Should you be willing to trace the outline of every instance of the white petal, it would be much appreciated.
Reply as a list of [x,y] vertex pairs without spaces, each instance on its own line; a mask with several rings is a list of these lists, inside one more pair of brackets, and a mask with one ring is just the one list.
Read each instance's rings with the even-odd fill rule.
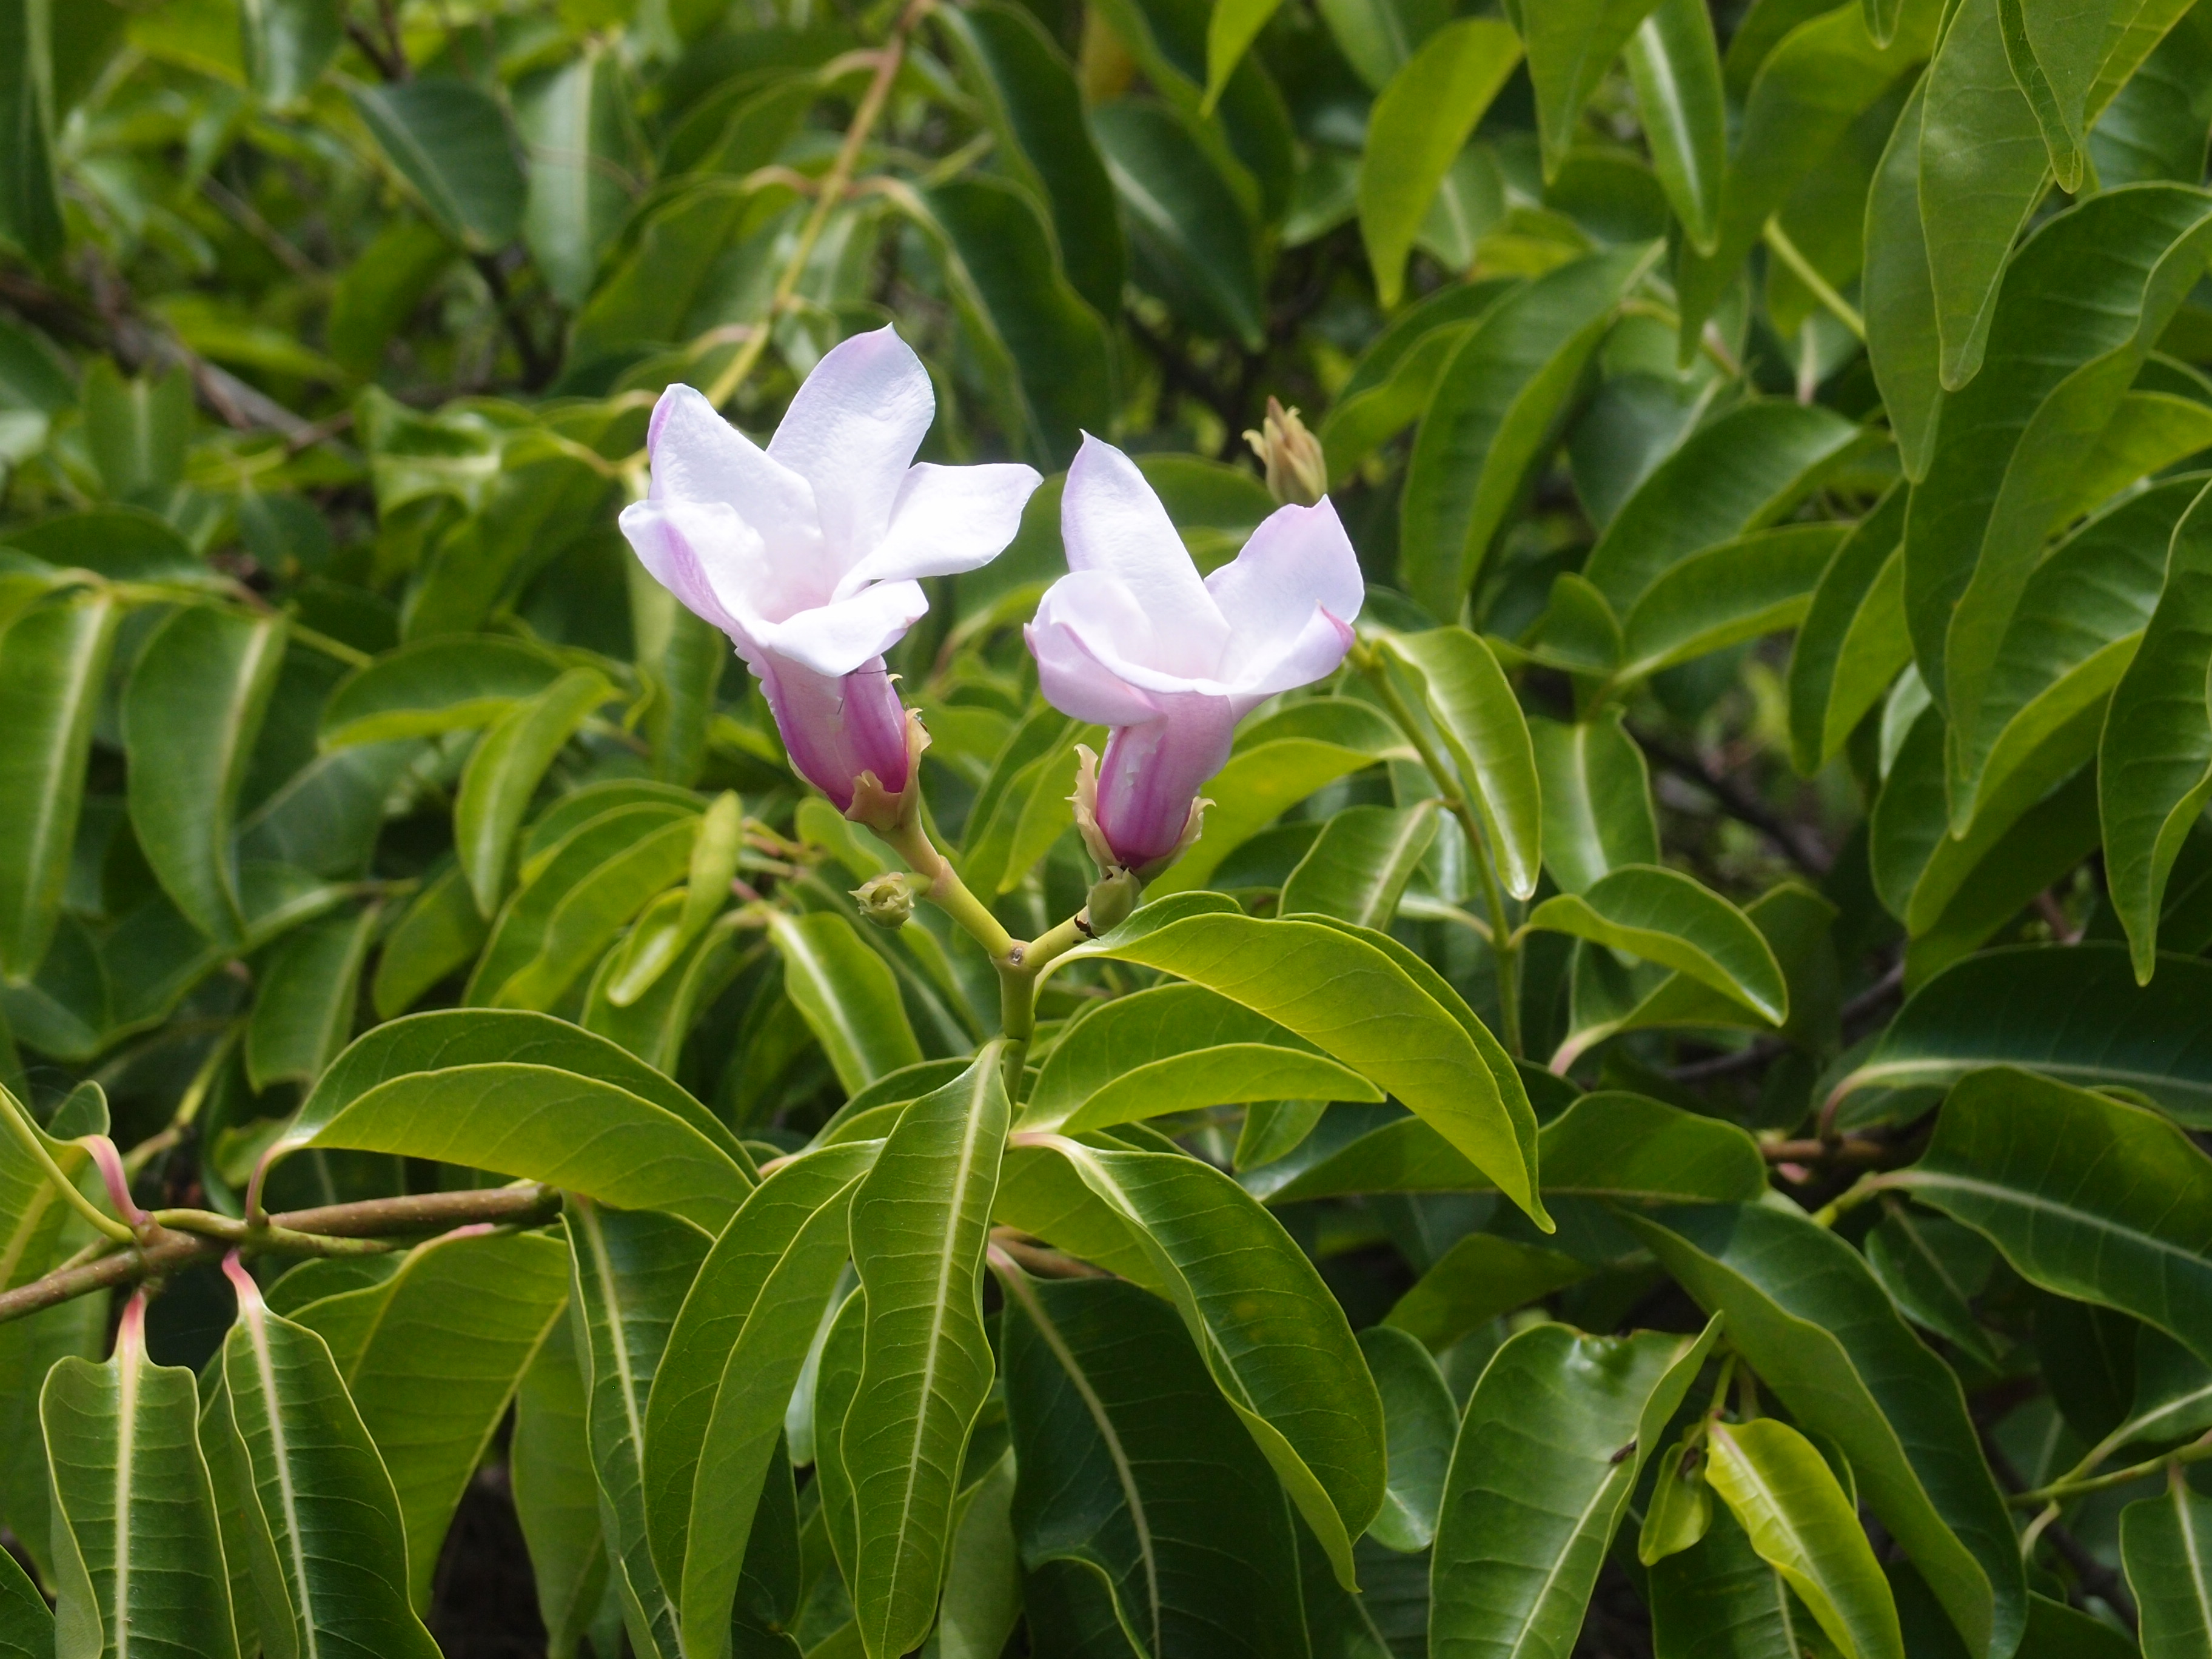
[[927,599],[916,582],[901,581],[876,584],[854,597],[805,611],[780,622],[765,624],[757,631],[763,648],[793,659],[818,673],[831,676],[848,674],[890,649],[927,610]]
[[1048,589],[1025,636],[1039,666],[1041,690],[1052,706],[1076,719],[1115,726],[1144,723],[1161,712],[1152,697],[1118,672],[1114,639],[1119,633],[1144,636],[1149,626],[1127,591],[1105,573],[1073,573]]
[[1350,623],[1338,620],[1325,609],[1316,606],[1302,632],[1274,657],[1250,664],[1229,689],[1239,719],[1269,696],[1320,680],[1335,671],[1354,640]]
[[910,463],[934,415],[934,397],[927,370],[891,326],[848,339],[826,354],[799,388],[769,447],[767,454],[806,479],[814,486],[832,579],[841,577],[882,539]]
[[725,503],[706,507],[641,501],[623,508],[619,526],[648,573],[690,610],[727,634],[750,659],[757,650],[745,624],[718,595],[709,575],[702,546],[725,539],[742,543],[749,538],[754,556],[758,558],[760,538]]
[[836,591],[838,598],[848,595],[870,581],[945,575],[976,569],[1002,551],[1018,530],[1024,505],[1042,479],[1035,469],[1021,465],[989,465],[952,467],[921,463],[908,471],[884,538],[857,564],[848,569]]
[[1214,571],[1205,583],[1229,624],[1231,641],[1221,677],[1241,685],[1249,672],[1277,661],[1308,631],[1317,608],[1345,623],[1357,617],[1364,599],[1364,582],[1355,555],[1333,505],[1326,498],[1313,507],[1284,506],[1261,525],[1233,562]]
[[721,503],[730,505],[778,554],[808,552],[819,538],[814,492],[805,478],[771,458],[722,417],[702,394],[689,386],[670,386],[656,404],[648,431],[652,500]]
[[1156,494],[1136,466],[1121,451],[1087,434],[1069,471],[1062,503],[1063,538],[1071,571],[1109,573],[1123,583],[1155,630],[1151,666],[1194,676],[1213,672],[1227,641],[1228,629]]

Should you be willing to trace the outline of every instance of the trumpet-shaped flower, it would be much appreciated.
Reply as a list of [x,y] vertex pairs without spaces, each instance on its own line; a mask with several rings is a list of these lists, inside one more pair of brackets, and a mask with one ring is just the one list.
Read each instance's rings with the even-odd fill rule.
[[1176,854],[1196,831],[1199,790],[1228,758],[1236,724],[1265,699],[1332,673],[1348,650],[1364,592],[1357,559],[1331,502],[1281,507],[1261,525],[1233,562],[1201,580],[1157,495],[1131,460],[1113,447],[1087,437],[1068,474],[1061,514],[1070,573],[1049,588],[1027,634],[1048,701],[1070,716],[1113,728],[1097,777],[1079,783],[1078,811],[1099,860],[1142,872]]
[[820,360],[764,451],[720,417],[702,393],[673,385],[657,403],[649,429],[650,493],[623,512],[620,525],[646,569],[685,606],[726,633],[763,687],[795,769],[846,811],[866,775],[889,796],[900,796],[912,775],[906,720],[882,655],[928,608],[918,578],[969,571],[988,562],[1011,541],[1039,474],[1024,465],[945,466],[911,462],[935,412],[930,378],[915,355],[889,326],[843,342]]

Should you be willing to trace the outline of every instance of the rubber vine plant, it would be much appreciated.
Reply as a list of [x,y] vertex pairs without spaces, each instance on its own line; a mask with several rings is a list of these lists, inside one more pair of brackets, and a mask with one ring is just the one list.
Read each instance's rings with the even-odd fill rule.
[[2212,9],[2166,0],[0,0],[0,1656],[547,1654],[643,1659],[2212,1658]]

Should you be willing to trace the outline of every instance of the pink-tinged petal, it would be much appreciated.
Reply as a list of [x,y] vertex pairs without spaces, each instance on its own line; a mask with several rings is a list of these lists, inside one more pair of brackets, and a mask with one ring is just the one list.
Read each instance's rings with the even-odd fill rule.
[[1048,702],[1073,718],[1111,726],[1155,719],[1159,708],[1145,691],[1130,684],[1125,659],[1131,649],[1141,650],[1150,641],[1150,623],[1119,580],[1103,572],[1077,572],[1062,578],[1048,590],[1025,635],[1039,666],[1040,688]]
[[1120,863],[1135,869],[1172,854],[1181,841],[1193,804],[1204,785],[1229,759],[1237,714],[1227,698],[1192,695],[1175,699],[1160,718],[1115,729],[1101,762],[1097,813],[1099,828]]
[[1109,574],[1124,585],[1152,626],[1154,640],[1147,662],[1155,668],[1185,675],[1212,674],[1228,641],[1228,629],[1154,490],[1134,464],[1118,449],[1087,435],[1069,471],[1062,501],[1063,538],[1071,572]]
[[694,532],[708,526],[717,538],[750,538],[757,549],[759,538],[726,505],[715,504],[709,520],[698,509],[685,511],[650,501],[632,503],[621,513],[618,525],[647,572],[686,608],[731,637],[743,652],[752,644],[744,626],[718,598],[697,546],[682,522],[690,520]]
[[823,357],[799,387],[769,447],[767,454],[812,484],[826,545],[827,571],[834,582],[877,544],[889,524],[907,471],[934,415],[934,396],[927,371],[890,325],[842,342]]
[[896,643],[927,610],[927,599],[917,583],[903,581],[877,584],[852,597],[797,613],[789,618],[757,626],[756,633],[763,649],[805,666],[818,674],[835,676],[850,673]]
[[1313,507],[1284,506],[1261,525],[1233,562],[1214,571],[1205,582],[1230,626],[1231,641],[1220,678],[1241,684],[1251,671],[1279,660],[1307,632],[1317,608],[1346,624],[1358,616],[1364,599],[1364,582],[1358,560],[1332,503],[1325,498]]
[[1274,659],[1250,663],[1229,691],[1239,719],[1269,696],[1322,679],[1335,671],[1354,641],[1353,629],[1325,610],[1316,607],[1301,635]]
[[794,769],[830,798],[841,812],[850,809],[858,777],[872,771],[885,791],[896,793],[906,788],[909,771],[904,711],[880,657],[849,673],[825,676],[793,659],[769,653],[759,665],[764,691]]
[[953,574],[981,568],[1002,551],[1018,531],[1024,506],[1042,479],[1034,468],[1005,463],[953,467],[920,463],[907,471],[884,538],[840,580],[835,597],[845,598],[869,582]]
[[718,414],[704,395],[687,385],[668,386],[656,405],[649,428],[648,446],[651,465],[650,498],[659,501],[726,503],[758,532],[769,546],[780,555],[798,557],[808,554],[819,540],[814,493],[806,479],[763,451]]

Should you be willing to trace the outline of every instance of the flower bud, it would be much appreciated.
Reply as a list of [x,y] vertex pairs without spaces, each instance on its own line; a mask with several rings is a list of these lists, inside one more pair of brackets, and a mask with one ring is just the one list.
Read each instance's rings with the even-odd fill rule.
[[1286,410],[1271,395],[1261,430],[1247,430],[1243,435],[1261,463],[1268,491],[1279,504],[1311,506],[1322,500],[1328,491],[1328,471],[1322,444],[1304,424],[1296,408]]
[[866,919],[887,931],[895,931],[909,921],[915,908],[914,894],[906,877],[902,873],[887,872],[872,877],[851,893]]
[[1081,925],[1094,937],[1119,925],[1131,913],[1141,897],[1142,883],[1133,872],[1119,868],[1094,884],[1089,892]]

